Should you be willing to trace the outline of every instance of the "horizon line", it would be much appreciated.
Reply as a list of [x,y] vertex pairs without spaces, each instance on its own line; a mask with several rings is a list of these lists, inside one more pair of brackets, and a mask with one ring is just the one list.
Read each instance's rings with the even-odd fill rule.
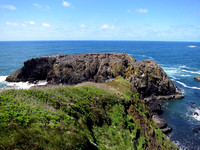
[[51,42],[56,41],[105,41],[105,42],[109,41],[107,42],[112,41],[120,41],[118,42],[122,41],[126,41],[129,42],[127,41],[134,42],[200,42],[200,41],[183,41],[179,40],[181,41],[177,40],[178,41],[170,40],[172,41],[168,40],[2,40],[2,41],[0,39],[0,42],[47,42],[49,41],[49,42],[53,41]]

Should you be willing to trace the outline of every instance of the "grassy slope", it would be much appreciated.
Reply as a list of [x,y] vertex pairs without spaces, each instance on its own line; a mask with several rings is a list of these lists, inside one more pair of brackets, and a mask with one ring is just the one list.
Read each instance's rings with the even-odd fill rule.
[[88,83],[81,84],[75,87],[61,87],[43,88],[24,90],[11,90],[0,93],[0,149],[140,149],[176,149],[176,148],[151,120],[148,110],[139,98],[136,89],[127,81],[119,78],[114,81],[102,84]]

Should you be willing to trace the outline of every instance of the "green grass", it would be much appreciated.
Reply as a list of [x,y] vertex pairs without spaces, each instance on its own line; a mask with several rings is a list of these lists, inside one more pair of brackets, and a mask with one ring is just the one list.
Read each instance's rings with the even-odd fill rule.
[[[150,147],[149,139],[154,138],[155,145],[164,149],[162,145],[175,149],[174,145],[168,140],[166,140],[165,136],[158,130],[156,125],[152,121],[148,119],[150,115],[136,92],[134,87],[127,81],[119,77],[114,81],[107,83],[103,86],[101,88],[97,86],[85,85],[74,87],[69,87],[65,86],[61,87],[44,88],[24,90],[11,90],[0,92],[0,149],[66,149],[145,149]],[[151,128],[156,136],[154,137],[150,134],[145,134],[143,127],[137,122],[137,116],[141,117],[140,119],[145,121],[148,127]],[[130,111],[130,106],[132,106],[136,109],[135,114]],[[108,88],[114,88],[116,92],[110,92]],[[170,147],[165,143],[171,143]]]

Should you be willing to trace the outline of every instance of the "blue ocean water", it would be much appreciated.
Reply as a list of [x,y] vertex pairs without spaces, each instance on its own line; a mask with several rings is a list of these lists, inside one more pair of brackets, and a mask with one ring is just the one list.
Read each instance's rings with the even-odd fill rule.
[[126,53],[132,56],[139,61],[145,59],[151,59],[155,61],[166,71],[168,75],[174,82],[185,94],[185,98],[178,100],[171,100],[163,103],[162,109],[164,110],[162,117],[168,121],[168,123],[173,129],[169,136],[181,149],[192,149],[196,150],[200,149],[200,82],[195,81],[192,77],[199,75],[200,77],[200,42],[163,42],[141,41],[33,41],[27,41],[25,42],[0,42],[0,89],[16,86],[23,87],[28,85],[21,83],[17,84],[5,82],[5,78],[19,68],[23,66],[23,62],[31,58],[56,54],[78,54],[85,53],[108,52],[115,52]]

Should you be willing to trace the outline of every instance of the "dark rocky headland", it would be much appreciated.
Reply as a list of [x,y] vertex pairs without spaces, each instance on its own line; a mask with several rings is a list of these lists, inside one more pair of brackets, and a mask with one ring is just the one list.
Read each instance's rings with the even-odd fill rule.
[[[125,104],[126,111],[132,116],[133,120],[136,124],[140,124],[142,131],[148,130],[149,132],[151,125],[146,125],[145,120],[142,116],[138,111],[144,110],[142,111],[148,110],[150,113],[150,117],[149,119],[154,121],[161,130],[165,133],[171,132],[171,128],[167,126],[166,121],[162,119],[158,116],[161,112],[161,105],[163,100],[174,99],[178,99],[184,97],[183,93],[175,86],[171,79],[169,79],[163,69],[159,66],[152,60],[148,60],[138,61],[132,57],[126,54],[120,53],[88,53],[90,54],[70,55],[61,55],[61,54],[30,59],[30,60],[24,62],[24,66],[16,71],[16,72],[7,77],[6,81],[11,82],[15,82],[28,81],[32,83],[35,83],[40,80],[46,80],[49,86],[64,85],[75,85],[79,83],[86,83],[90,82],[103,83],[107,82],[109,86],[117,85],[121,86],[113,80],[118,77],[121,77],[129,83],[131,84],[128,89],[135,92],[140,94],[140,101],[135,100],[134,104],[132,103]],[[152,131],[152,133],[149,133],[153,138],[156,134]],[[121,94],[120,90],[124,91],[122,86],[119,90],[120,95]],[[155,143],[155,141],[151,139],[149,142]],[[108,86],[106,84],[100,86]],[[124,86],[124,90],[128,87]],[[146,139],[149,136],[145,135]],[[101,85],[94,85],[98,87]],[[135,110],[136,107],[139,110]]]
[[52,84],[56,85],[61,84],[65,84],[72,85],[88,81],[93,82],[102,83],[113,79],[119,76],[121,76],[129,81],[133,84],[140,94],[145,101],[148,106],[150,106],[152,112],[159,112],[160,108],[161,100],[172,99],[178,99],[184,97],[183,93],[175,86],[171,79],[169,79],[163,69],[159,66],[152,60],[148,60],[138,61],[132,57],[126,54],[120,53],[88,53],[90,54],[68,55],[61,55],[61,54],[30,59],[30,60],[24,62],[24,66],[18,70],[14,73],[7,77],[6,81],[11,82],[18,82],[23,81],[36,82],[39,80],[47,80],[48,84]]

